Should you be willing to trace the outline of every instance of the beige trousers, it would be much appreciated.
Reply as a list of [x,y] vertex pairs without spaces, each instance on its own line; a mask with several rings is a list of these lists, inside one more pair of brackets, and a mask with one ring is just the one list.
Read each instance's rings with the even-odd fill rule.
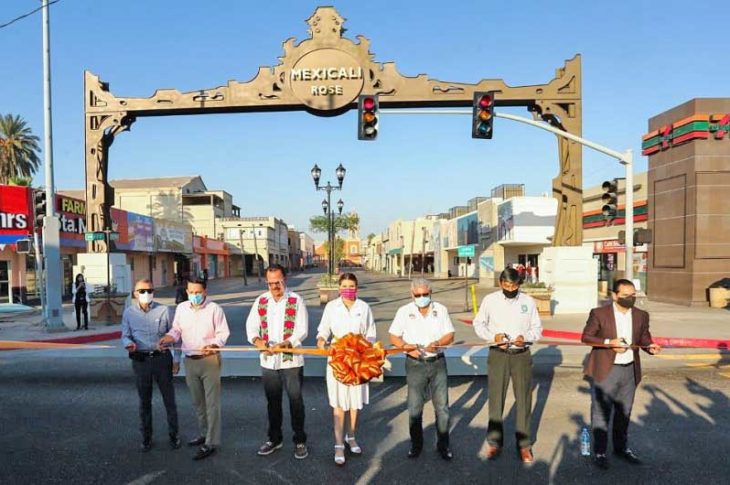
[[220,403],[221,385],[221,358],[219,353],[200,359],[185,358],[186,383],[191,393],[192,399],[197,415],[201,437],[205,436],[205,444],[209,446],[219,446],[221,442],[221,407]]

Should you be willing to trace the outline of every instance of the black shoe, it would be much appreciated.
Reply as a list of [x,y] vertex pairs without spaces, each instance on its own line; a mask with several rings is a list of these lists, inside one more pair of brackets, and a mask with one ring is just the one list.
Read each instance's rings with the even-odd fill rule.
[[280,449],[284,446],[282,442],[276,444],[270,441],[266,441],[259,449],[256,453],[260,456],[267,456]]
[[608,460],[605,454],[596,454],[594,458],[594,461],[597,467],[601,469],[606,470],[610,467],[609,466]]
[[411,447],[408,453],[408,458],[417,458],[420,454],[422,450],[420,449],[422,448],[412,447]]
[[201,436],[199,436],[187,442],[187,446],[191,446],[190,447],[203,445],[205,442],[205,437]]
[[637,456],[630,448],[626,448],[625,450],[621,451],[616,451],[615,454],[619,457],[632,464],[636,465],[640,465],[642,462]]
[[178,449],[180,448],[182,443],[180,438],[176,435],[170,435],[169,439],[170,447],[173,449]]
[[453,454],[450,448],[446,447],[438,450],[440,455],[444,460],[449,461],[453,458]]
[[212,446],[204,445],[199,448],[199,449],[193,458],[193,460],[201,460],[213,454],[216,450],[216,448]]
[[140,451],[145,453],[150,451],[152,446],[150,441],[143,441],[143,442],[140,446]]

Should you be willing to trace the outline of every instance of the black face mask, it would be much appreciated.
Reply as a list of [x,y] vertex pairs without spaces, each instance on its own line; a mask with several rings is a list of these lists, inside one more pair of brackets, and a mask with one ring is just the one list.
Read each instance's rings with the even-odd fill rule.
[[516,297],[518,295],[519,289],[517,289],[510,291],[503,289],[502,288],[503,295],[507,298],[512,299]]
[[629,297],[618,298],[617,303],[621,306],[629,309],[633,307],[636,301],[636,296],[633,296]]

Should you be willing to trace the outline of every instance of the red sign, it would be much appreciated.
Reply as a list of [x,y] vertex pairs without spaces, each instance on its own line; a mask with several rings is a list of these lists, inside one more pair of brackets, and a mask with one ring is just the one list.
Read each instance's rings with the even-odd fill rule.
[[32,233],[33,219],[30,200],[31,196],[31,188],[19,186],[0,186],[0,244],[13,244],[19,239],[26,238]]

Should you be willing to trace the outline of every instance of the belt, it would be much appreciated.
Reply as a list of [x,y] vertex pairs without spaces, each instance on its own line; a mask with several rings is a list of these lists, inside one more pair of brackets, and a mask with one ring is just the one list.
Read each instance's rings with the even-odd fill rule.
[[167,350],[155,350],[153,351],[136,351],[136,353],[144,357],[153,357],[163,355],[169,353],[169,351]]
[[495,346],[491,347],[490,346],[490,351],[492,350],[496,350],[500,352],[512,355],[520,354],[528,351],[530,347],[526,347],[514,349],[505,349]]
[[213,354],[209,355],[204,355],[200,354],[202,355],[187,355],[184,357],[194,360],[198,360],[213,356]]
[[612,365],[617,366],[625,367],[632,366],[634,365],[634,361],[632,361],[632,362],[624,364],[621,364],[615,363]]
[[438,353],[437,355],[428,357],[414,357],[408,354],[407,353],[407,357],[413,360],[414,360],[422,362],[434,362],[445,357],[443,353]]

